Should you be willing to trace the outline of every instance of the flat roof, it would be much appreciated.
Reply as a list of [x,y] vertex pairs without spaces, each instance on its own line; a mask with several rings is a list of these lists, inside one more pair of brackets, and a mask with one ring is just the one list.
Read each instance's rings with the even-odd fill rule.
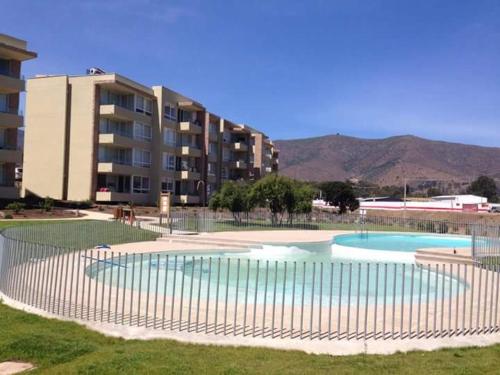
[[0,57],[22,61],[29,60],[37,57],[37,53],[27,50],[27,42],[9,35],[0,33]]

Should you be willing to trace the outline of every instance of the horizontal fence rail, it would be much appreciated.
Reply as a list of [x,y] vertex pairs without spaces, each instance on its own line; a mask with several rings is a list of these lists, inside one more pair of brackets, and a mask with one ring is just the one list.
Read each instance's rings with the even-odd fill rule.
[[[317,340],[386,339],[422,338],[494,333],[499,331],[498,313],[499,297],[499,265],[492,262],[472,265],[456,264],[428,264],[314,262],[255,260],[239,255],[219,257],[186,256],[163,253],[121,253],[78,246],[71,248],[37,241],[32,228],[25,228],[27,238],[21,235],[22,230],[5,230],[0,239],[0,291],[10,298],[53,314],[83,320],[163,330],[257,337]],[[475,236],[497,235],[477,230]]]
[[410,218],[406,217],[387,217],[367,215],[361,215],[357,213],[350,213],[339,215],[332,212],[316,212],[309,214],[295,215],[278,219],[273,219],[271,214],[265,211],[259,211],[246,214],[233,215],[229,212],[215,212],[204,210],[198,212],[177,210],[171,213],[171,222],[165,222],[162,227],[167,228],[171,226],[173,230],[199,232],[205,232],[254,230],[274,228],[281,229],[330,230],[382,231],[396,231],[449,234],[471,235],[474,227],[485,227],[500,228],[499,224],[495,226],[475,221],[463,220],[452,221]]

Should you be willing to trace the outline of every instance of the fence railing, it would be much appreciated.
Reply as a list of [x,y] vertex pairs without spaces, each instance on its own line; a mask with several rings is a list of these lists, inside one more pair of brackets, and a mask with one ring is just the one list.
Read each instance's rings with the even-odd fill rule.
[[394,339],[439,337],[498,332],[499,276],[498,265],[431,264],[420,266],[414,264],[317,262],[253,260],[237,254],[232,257],[188,256],[169,254],[120,253],[93,249],[76,250],[45,244],[23,241],[2,236],[0,240],[0,291],[10,298],[53,314],[88,321],[95,321],[165,330],[257,337],[306,339]]
[[172,213],[172,230],[203,232],[254,230],[274,228],[281,229],[332,230],[340,229],[366,231],[401,231],[412,232],[471,235],[473,226],[489,226],[485,223],[467,220],[457,220],[453,221],[421,219],[398,217],[388,217],[365,215],[354,213],[339,215],[327,212],[318,212],[281,218],[273,218],[268,212],[258,211],[245,214],[233,215],[228,212],[213,212],[205,210],[197,212],[177,210]]
[[387,217],[352,214],[338,215],[334,213],[327,213],[323,212],[305,215],[297,215],[291,220],[273,220],[267,212],[254,212],[236,217],[227,212],[220,212],[202,211],[193,213],[188,211],[176,211],[171,216],[171,220],[165,221],[163,225],[143,223],[139,223],[139,227],[164,235],[169,235],[172,231],[191,232],[212,232],[258,230],[278,229],[283,230],[349,230],[364,233],[375,231],[406,232],[463,235],[472,237],[472,249],[471,254],[474,261],[483,264],[495,264],[500,263],[500,226],[474,221],[465,220],[455,221],[409,218],[405,217]]

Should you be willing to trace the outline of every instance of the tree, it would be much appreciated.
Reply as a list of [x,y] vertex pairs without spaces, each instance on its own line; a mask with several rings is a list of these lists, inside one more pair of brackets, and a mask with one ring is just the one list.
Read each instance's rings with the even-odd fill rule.
[[241,212],[247,213],[252,210],[254,206],[253,200],[250,195],[250,189],[248,185],[242,182],[227,181],[222,187],[219,192],[215,193],[209,201],[209,208],[214,211],[221,209],[227,209],[232,213],[235,220],[239,223],[241,223]]
[[333,181],[329,182],[325,182],[320,185],[320,187],[324,194],[323,195],[324,199],[328,204],[333,206],[338,207],[339,214],[346,213],[348,208],[351,212],[359,208],[359,201],[357,200],[352,187],[351,184],[339,181]]
[[294,197],[287,202],[288,221],[291,225],[293,222],[294,215],[303,214],[307,214],[311,212],[313,207],[312,202],[316,193],[315,189],[309,184],[302,182],[297,181],[293,181],[292,186],[292,196]]
[[497,191],[497,187],[495,181],[491,178],[487,176],[480,176],[474,181],[470,185],[467,190],[467,193],[485,197],[491,202],[496,202],[498,199]]
[[295,205],[295,197],[293,193],[293,180],[286,177],[273,174],[266,176],[255,183],[252,189],[252,198],[258,206],[265,207],[271,211],[271,220],[273,225],[280,224],[282,223],[284,213],[289,209]]
[[209,209],[215,212],[222,208],[222,200],[220,192],[215,192],[217,193],[213,194],[209,201],[209,203],[208,205]]
[[439,189],[434,187],[431,187],[427,189],[427,194],[426,192],[427,197],[432,197],[442,195],[442,193]]

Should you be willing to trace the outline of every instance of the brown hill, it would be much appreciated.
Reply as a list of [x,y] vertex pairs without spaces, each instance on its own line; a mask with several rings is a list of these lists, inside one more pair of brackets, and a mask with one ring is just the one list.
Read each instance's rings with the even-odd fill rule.
[[485,147],[429,140],[413,136],[399,136],[382,139],[365,139],[336,135],[329,135],[315,138],[276,141],[280,154],[280,173],[295,178],[312,181],[341,180],[356,178],[376,183],[380,185],[400,185],[405,177],[414,179],[468,181],[480,175],[487,175],[500,179],[500,148],[492,147]]

